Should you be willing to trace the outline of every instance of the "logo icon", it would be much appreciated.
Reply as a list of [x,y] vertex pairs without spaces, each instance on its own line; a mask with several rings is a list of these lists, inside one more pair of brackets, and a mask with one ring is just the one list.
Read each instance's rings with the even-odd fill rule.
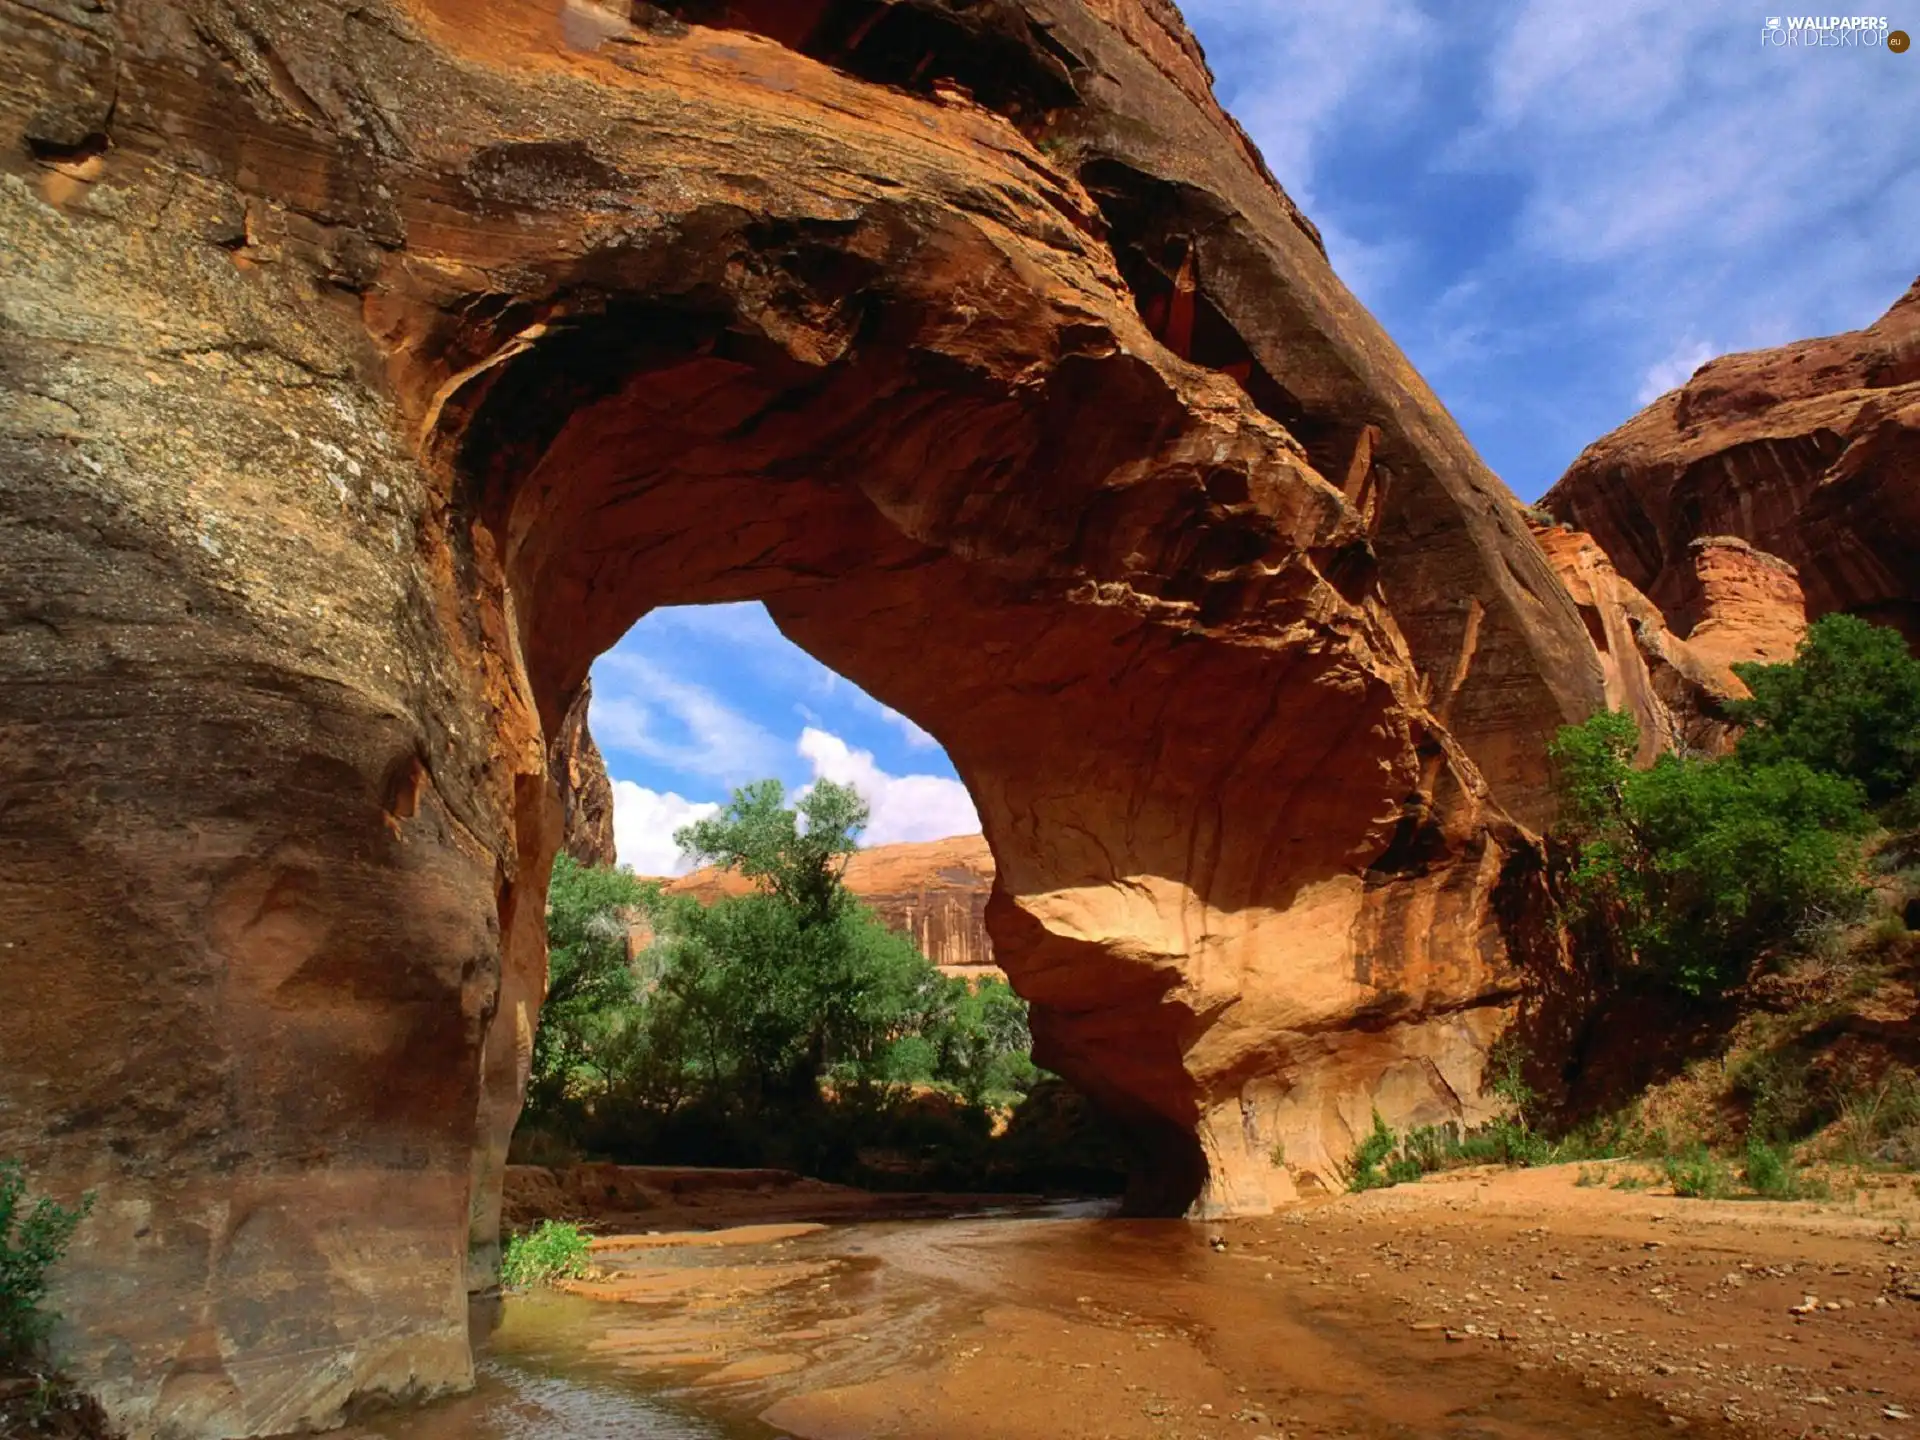
[[1770,31],[1781,29],[1781,17],[1769,17],[1766,21],[1766,29]]
[[1904,53],[1910,48],[1911,42],[1909,35],[1903,30],[1890,30],[1887,35],[1884,42],[1888,50],[1894,53]]

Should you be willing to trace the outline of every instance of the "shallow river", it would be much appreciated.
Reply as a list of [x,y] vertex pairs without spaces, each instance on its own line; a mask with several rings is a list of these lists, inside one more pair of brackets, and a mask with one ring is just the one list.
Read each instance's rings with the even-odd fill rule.
[[1207,1227],[1180,1222],[1124,1222],[1068,1211],[810,1228],[768,1226],[680,1246],[658,1236],[594,1257],[609,1275],[592,1298],[553,1292],[507,1300],[479,1354],[480,1385],[473,1395],[367,1419],[358,1433],[387,1440],[861,1440],[1055,1440],[1076,1435],[1166,1440],[1265,1435],[1395,1437],[1636,1437],[1671,1432],[1661,1411],[1625,1396],[1610,1400],[1554,1369],[1529,1367],[1483,1346],[1450,1346],[1367,1294],[1364,1271],[1314,1283],[1267,1269],[1283,1240],[1253,1236],[1216,1249]]

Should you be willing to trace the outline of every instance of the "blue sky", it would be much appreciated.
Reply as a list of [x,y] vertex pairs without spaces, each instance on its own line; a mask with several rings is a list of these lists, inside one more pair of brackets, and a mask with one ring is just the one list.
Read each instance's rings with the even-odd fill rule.
[[795,791],[822,777],[854,785],[868,801],[873,818],[865,837],[872,844],[972,833],[979,828],[971,802],[943,751],[930,735],[785,640],[759,602],[664,609],[650,613],[595,664],[589,722],[614,781],[616,844],[620,861],[643,874],[679,873],[689,867],[670,839],[675,829],[717,809],[734,787],[772,775]]
[[[1186,0],[1183,9],[1207,52],[1220,98],[1248,129],[1282,183],[1322,229],[1336,270],[1406,351],[1491,465],[1524,500],[1538,497],[1582,448],[1715,355],[1863,326],[1885,310],[1920,271],[1920,51],[1766,45],[1761,32],[1779,0],[1611,0]],[[595,666],[592,724],[616,781],[616,832],[622,861],[647,874],[684,869],[669,835],[746,780],[774,774],[796,788],[822,776],[857,784],[875,808],[870,843],[969,832],[977,821],[949,762],[931,738],[786,642],[758,604],[654,612]],[[1920,0],[1890,21],[1920,36]]]

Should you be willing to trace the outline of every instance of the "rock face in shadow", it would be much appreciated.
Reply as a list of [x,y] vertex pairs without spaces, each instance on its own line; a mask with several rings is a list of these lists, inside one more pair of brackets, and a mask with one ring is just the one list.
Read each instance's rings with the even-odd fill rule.
[[554,755],[594,658],[654,605],[761,598],[787,635],[940,738],[975,799],[996,866],[985,918],[997,960],[1032,1003],[1039,1059],[1130,1121],[1145,1145],[1136,1206],[1251,1211],[1333,1172],[1376,1107],[1396,1125],[1478,1117],[1484,1055],[1521,991],[1537,878],[1546,732],[1599,703],[1603,676],[1578,612],[1510,502],[1403,357],[1328,268],[1313,233],[1212,100],[1200,55],[1168,6],[1141,0],[625,7],[574,0],[0,0],[0,297],[0,755],[0,921],[9,1004],[0,1008],[0,1145],[54,1194],[99,1196],[59,1279],[60,1351],[134,1435],[235,1436],[330,1425],[359,1397],[419,1395],[471,1383],[464,1297],[496,1264],[501,1180],[543,989],[545,877],[569,827]]
[[551,775],[561,803],[564,851],[582,865],[612,865],[616,861],[613,790],[603,758],[588,726],[591,683],[583,683],[562,721],[551,748]]
[[[984,915],[994,879],[993,855],[983,836],[968,835],[923,842],[898,842],[865,848],[851,856],[843,876],[848,891],[873,910],[885,925],[909,937],[940,970],[953,975],[1000,975]],[[669,893],[692,894],[705,902],[722,896],[750,894],[753,885],[736,872],[707,867],[666,882]]]
[[1790,564],[1812,619],[1840,610],[1901,629],[1911,644],[1920,645],[1920,280],[1885,315],[1864,330],[1716,359],[1618,429],[1590,445],[1540,503],[1558,518],[1593,535],[1622,575],[1662,609],[1677,634],[1693,639],[1709,597],[1691,548],[1696,541],[1732,537]]

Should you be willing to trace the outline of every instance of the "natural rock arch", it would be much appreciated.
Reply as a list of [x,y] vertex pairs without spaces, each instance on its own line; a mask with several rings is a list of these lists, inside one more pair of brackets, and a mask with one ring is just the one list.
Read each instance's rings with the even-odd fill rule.
[[1543,815],[1542,729],[1593,704],[1599,671],[1577,615],[1504,496],[1397,351],[1330,273],[1310,231],[1211,100],[1194,46],[1160,3],[995,5],[996,23],[833,32],[839,8],[778,37],[621,19],[582,0],[131,0],[66,21],[0,2],[0,42],[30,81],[1,97],[8,462],[0,468],[0,744],[9,768],[0,839],[10,1007],[0,1012],[0,1143],[58,1192],[99,1192],[61,1291],[73,1363],[137,1433],[257,1434],[330,1421],[354,1394],[432,1390],[467,1378],[464,1290],[488,1278],[502,1160],[541,986],[544,879],[560,832],[549,745],[593,656],[651,605],[759,596],[794,639],[937,734],[975,795],[999,869],[989,920],[1003,964],[1034,1003],[1042,1056],[1160,1137],[1159,1203],[1258,1209],[1293,1182],[1269,1154],[1321,1173],[1374,1104],[1396,1121],[1473,1113],[1480,1058],[1516,995],[1530,840],[1505,814]]

